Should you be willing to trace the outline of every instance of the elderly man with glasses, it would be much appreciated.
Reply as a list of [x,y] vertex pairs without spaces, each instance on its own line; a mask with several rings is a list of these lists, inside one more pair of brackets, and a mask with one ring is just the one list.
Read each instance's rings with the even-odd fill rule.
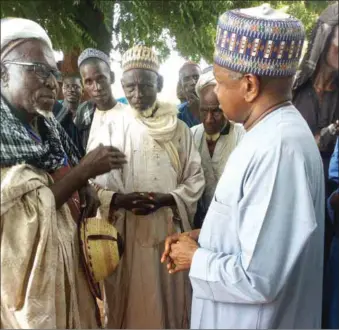
[[[95,314],[95,300],[91,294],[79,256],[79,244],[77,234],[77,225],[81,210],[86,209],[88,216],[95,216],[99,203],[96,193],[88,184],[89,179],[120,167],[124,162],[124,156],[114,148],[100,146],[87,155],[79,162],[80,155],[71,140],[52,114],[52,108],[56,99],[60,74],[57,69],[50,39],[41,26],[30,20],[15,18],[1,19],[1,142],[1,277],[1,328],[31,329],[48,328],[98,328],[98,323]],[[102,215],[110,210],[101,207]]]
[[195,227],[200,229],[215,191],[216,186],[224,170],[227,160],[234,149],[241,140],[245,131],[241,125],[229,121],[224,115],[220,107],[220,104],[214,91],[216,84],[213,72],[213,67],[211,66],[204,70],[196,85],[196,93],[200,100],[200,119],[202,123],[191,128],[195,142],[201,156],[206,183],[204,193],[198,204],[197,212],[195,218]]

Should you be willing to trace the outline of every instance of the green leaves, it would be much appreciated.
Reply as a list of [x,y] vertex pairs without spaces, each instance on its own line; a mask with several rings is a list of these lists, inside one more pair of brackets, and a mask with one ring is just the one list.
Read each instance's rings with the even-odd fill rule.
[[[112,48],[112,32],[118,41],[114,48],[122,53],[132,46],[139,43],[155,47],[161,60],[165,59],[173,48],[186,58],[198,61],[203,58],[211,64],[213,55],[216,26],[219,15],[230,9],[252,7],[262,5],[263,1],[239,0],[198,0],[194,1],[186,0],[139,0],[127,1],[123,0],[109,1],[92,0],[82,1],[78,0],[68,1],[59,0],[47,1],[1,1],[1,17],[24,17],[37,21],[47,30],[52,40],[55,49],[60,49],[66,52],[76,48],[96,47],[108,53]],[[309,34],[318,16],[332,1],[267,1],[274,8],[283,8],[288,13],[300,19],[303,23],[308,34]],[[115,24],[113,28],[113,16]]]

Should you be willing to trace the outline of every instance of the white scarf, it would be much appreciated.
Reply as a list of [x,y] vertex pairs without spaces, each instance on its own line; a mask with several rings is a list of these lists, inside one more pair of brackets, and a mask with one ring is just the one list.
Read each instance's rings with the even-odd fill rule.
[[159,102],[157,101],[158,108],[152,117],[146,117],[141,114],[136,110],[130,107],[130,111],[137,121],[143,125],[146,126],[151,137],[162,147],[166,150],[173,166],[178,175],[178,180],[181,177],[182,169],[178,152],[172,141],[176,131],[178,122],[177,115],[178,111],[176,107],[172,104]]

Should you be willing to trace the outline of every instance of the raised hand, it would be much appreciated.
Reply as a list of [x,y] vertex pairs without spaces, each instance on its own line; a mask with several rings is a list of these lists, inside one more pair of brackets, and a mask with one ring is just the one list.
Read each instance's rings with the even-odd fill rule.
[[93,178],[99,175],[104,174],[114,169],[121,169],[126,162],[125,155],[116,148],[111,146],[106,146],[100,145],[88,153],[81,161],[79,165],[83,168],[83,170],[87,172],[88,178]]

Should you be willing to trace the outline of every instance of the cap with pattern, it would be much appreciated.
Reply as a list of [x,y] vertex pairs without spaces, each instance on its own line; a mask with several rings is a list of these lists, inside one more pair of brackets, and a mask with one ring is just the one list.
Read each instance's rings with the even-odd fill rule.
[[103,61],[104,62],[110,67],[110,59],[108,55],[101,51],[93,48],[87,48],[81,53],[78,59],[78,67],[86,60],[90,58],[95,58]]
[[133,47],[126,51],[122,58],[122,66],[123,72],[133,69],[145,69],[153,71],[158,73],[159,69],[159,61],[157,56],[152,49],[142,45],[138,45]]
[[258,7],[232,10],[225,13],[219,17],[214,57],[214,62],[218,65],[237,72],[255,74],[261,76],[291,76],[295,74],[299,63],[305,37],[304,27],[299,20],[289,15],[277,10],[272,9],[267,3]]

